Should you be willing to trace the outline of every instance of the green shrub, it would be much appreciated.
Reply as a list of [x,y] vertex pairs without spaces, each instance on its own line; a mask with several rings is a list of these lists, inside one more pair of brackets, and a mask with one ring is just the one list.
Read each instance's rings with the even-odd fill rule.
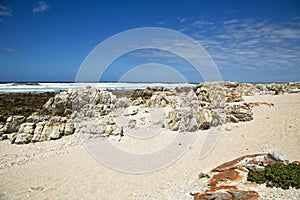
[[199,179],[206,178],[210,178],[210,176],[208,174],[204,173],[200,173],[199,175]]
[[291,163],[287,165],[283,164],[278,164],[268,165],[266,166],[264,171],[250,171],[248,174],[247,180],[250,181],[260,184],[266,183],[267,187],[275,187],[285,189],[289,189],[290,186],[295,188],[298,189],[300,188],[300,165]]

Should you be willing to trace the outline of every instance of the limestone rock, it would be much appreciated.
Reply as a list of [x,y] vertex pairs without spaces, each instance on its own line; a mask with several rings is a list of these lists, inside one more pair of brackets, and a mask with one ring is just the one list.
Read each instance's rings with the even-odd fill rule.
[[133,101],[132,104],[134,106],[138,106],[142,104],[144,104],[144,100],[141,98],[143,97],[139,97]]
[[75,128],[74,123],[70,122],[69,122],[65,124],[64,135],[70,135],[74,133]]
[[19,129],[18,132],[19,133],[33,134],[36,124],[34,123],[30,123],[29,122],[21,124]]
[[[50,99],[43,107],[46,110],[54,115],[58,115],[62,116],[69,115],[75,111],[80,112],[84,116],[93,117],[98,112],[100,112],[100,115],[105,115],[109,113],[112,105],[116,103],[116,96],[111,93],[111,92],[99,90],[95,88],[89,87],[84,87],[86,88],[76,89],[78,90],[72,89],[60,93],[54,96],[56,97]],[[99,105],[95,111],[96,112],[87,112],[95,109],[96,105]]]
[[46,122],[38,122],[36,125],[32,139],[32,142],[42,141],[42,134],[45,123]]
[[230,82],[225,82],[224,85],[226,87],[231,88],[235,88],[240,85],[238,84],[240,83],[234,82],[232,82],[228,81]]
[[[56,122],[54,124],[50,125],[51,129],[52,129],[49,135],[50,139],[57,139],[61,138],[64,132],[65,125],[64,123]],[[47,125],[48,124],[44,125],[47,126]]]
[[227,107],[226,116],[228,122],[238,122],[243,121],[241,122],[248,121],[249,121],[253,119],[253,115],[251,107],[247,104],[238,104],[234,105],[230,105]]
[[241,94],[239,95],[246,96],[253,96],[257,91],[258,93],[258,89],[252,84],[248,83],[242,83],[238,85],[235,90],[237,92]]
[[18,133],[16,136],[14,143],[17,144],[26,144],[30,142],[32,138],[32,134],[24,133]]
[[139,110],[139,106],[131,106],[127,108],[126,108],[123,114],[125,116],[136,115],[137,114]]
[[128,122],[128,128],[130,129],[134,129],[136,126],[136,122],[137,124],[136,120],[132,119]]
[[173,131],[177,131],[179,128],[180,123],[182,114],[180,110],[174,110],[169,112],[166,118],[166,127],[171,130]]
[[212,114],[210,110],[202,110],[201,112],[200,110],[198,117],[200,124],[200,128],[203,129],[208,129],[210,127],[212,120],[213,122]]
[[3,129],[4,132],[6,133],[10,133],[17,132],[19,130],[20,124],[24,122],[25,121],[25,117],[23,116],[18,116],[14,115],[16,116],[11,116],[8,118],[6,123]]
[[161,93],[154,93],[151,97],[148,102],[148,105],[151,107],[164,107],[168,105],[169,104],[171,104],[172,100],[170,96],[168,96],[164,93],[163,92]]
[[220,187],[220,191],[214,192],[210,192],[203,194],[200,195],[200,194],[195,198],[193,199],[198,200],[259,200],[260,198],[259,194],[255,191],[237,190],[238,189],[225,190],[221,191],[222,187]]
[[203,110],[199,111],[196,109],[175,109],[171,111],[170,111],[167,116],[166,118],[165,127],[171,130],[176,131],[185,132],[183,131],[191,132],[198,131],[196,130],[203,129],[208,129],[210,126],[213,120],[212,116],[212,112],[209,110]]
[[128,108],[126,107],[130,106],[130,100],[129,99],[125,97],[120,97],[122,98],[118,98],[116,101],[116,107],[119,108]]
[[211,102],[210,101],[209,93],[207,85],[203,84],[200,84],[198,85],[194,88],[194,92],[195,92],[197,96],[199,101]]
[[276,163],[288,164],[289,162],[289,161],[288,157],[284,155],[277,152],[273,152],[275,151],[271,152],[270,151],[269,156],[274,160],[275,160]]
[[205,102],[201,104],[200,102],[199,104],[198,98],[196,94],[193,90],[192,90],[187,93],[189,94],[181,94],[178,100],[179,101],[178,104],[179,102],[179,107],[190,107],[197,108],[198,106],[205,107],[203,106],[210,103],[206,102]]
[[44,115],[34,114],[30,115],[28,118],[27,116],[26,122],[34,123],[43,122],[49,121],[49,120],[54,117],[49,116],[51,115]]
[[145,90],[141,89],[137,89],[132,92],[130,98],[133,101],[139,98],[142,98],[144,102],[151,98],[152,95],[154,91],[150,88],[146,88]]
[[231,131],[232,130],[232,126],[230,124],[226,124],[225,127],[225,131]]
[[241,97],[240,93],[236,92],[226,92],[226,97],[225,95],[226,99],[226,102],[238,102],[243,101],[242,96]]

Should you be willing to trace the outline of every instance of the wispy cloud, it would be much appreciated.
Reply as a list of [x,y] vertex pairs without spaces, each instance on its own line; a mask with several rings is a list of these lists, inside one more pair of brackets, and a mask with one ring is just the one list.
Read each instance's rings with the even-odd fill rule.
[[0,21],[1,23],[3,21],[3,17],[7,17],[12,16],[12,14],[10,8],[7,6],[1,5],[0,3]]
[[300,69],[300,34],[299,19],[288,23],[273,23],[267,20],[249,19],[231,19],[229,20],[220,21],[206,20],[197,20],[188,26],[189,27],[188,34],[198,41],[208,52],[221,69],[230,70],[259,70],[263,71],[286,70],[290,69],[295,70]]
[[[205,17],[191,21],[191,19],[177,18],[178,25],[177,30],[186,34],[191,37],[203,46],[216,63],[219,69],[224,70],[231,74],[246,70],[267,75],[270,73],[276,72],[279,77],[283,70],[287,73],[295,74],[300,72],[300,18],[293,18],[288,22],[283,23],[273,22],[267,19],[263,20],[254,18],[242,19],[230,18],[232,19],[217,20],[213,18]],[[154,51],[150,50],[146,51],[132,53],[131,56],[138,57],[152,61],[159,61],[159,59],[167,60],[171,63],[177,64],[182,62],[176,55],[160,51]],[[201,59],[199,55],[194,53],[192,47],[187,44],[184,48],[179,41],[160,41],[162,46],[174,47],[174,49],[179,47],[184,49],[191,58],[196,59]]]
[[10,52],[14,52],[17,50],[13,48],[0,46],[0,51]]
[[169,21],[167,20],[162,20],[157,23],[159,25],[164,25]]
[[36,5],[34,7],[32,11],[35,13],[39,13],[44,12],[50,10],[51,7],[50,6],[47,2],[43,1],[38,1]]
[[181,23],[185,22],[187,19],[188,18],[185,18],[177,17],[178,21]]

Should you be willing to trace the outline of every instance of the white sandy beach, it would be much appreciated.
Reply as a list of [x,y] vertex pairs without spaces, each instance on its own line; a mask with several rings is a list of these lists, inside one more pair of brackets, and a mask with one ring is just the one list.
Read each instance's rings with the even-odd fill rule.
[[[208,131],[200,131],[190,134],[197,134],[196,139],[186,153],[177,161],[168,167],[152,173],[142,174],[133,174],[116,171],[105,166],[93,158],[81,144],[81,141],[72,135],[55,141],[35,143],[23,145],[11,145],[8,140],[0,141],[0,199],[129,199],[194,199],[189,193],[200,172],[207,172],[217,165],[244,155],[261,152],[277,151],[288,156],[291,161],[300,160],[300,94],[288,94],[284,95],[271,95],[244,97],[246,102],[263,102],[274,103],[273,108],[262,105],[253,108],[254,121],[231,124],[232,131],[223,131],[217,143],[208,156],[201,160],[199,158],[199,153]],[[149,140],[145,145],[158,147],[166,145],[168,139],[172,138],[172,132],[168,132],[156,140],[154,145]],[[133,150],[141,148],[134,139],[126,138],[119,142],[119,146]],[[299,189],[295,194],[300,195]]]

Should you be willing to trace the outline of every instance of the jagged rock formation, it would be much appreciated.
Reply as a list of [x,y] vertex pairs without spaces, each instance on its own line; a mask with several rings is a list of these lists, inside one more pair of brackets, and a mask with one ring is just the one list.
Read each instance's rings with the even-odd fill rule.
[[[108,91],[99,90],[95,88],[89,87],[64,91],[52,97],[44,104],[42,108],[38,108],[35,113],[29,114],[26,109],[25,115],[13,115],[8,118],[6,113],[0,115],[0,139],[11,139],[12,143],[23,144],[23,143],[44,141],[58,139],[66,135],[75,134],[80,137],[83,133],[85,138],[89,138],[88,134],[93,138],[97,136],[123,135],[124,128],[134,129],[138,127],[145,127],[152,123],[174,131],[186,132],[193,132],[199,130],[208,129],[229,122],[235,123],[249,121],[253,119],[252,107],[263,104],[271,107],[275,105],[264,102],[256,103],[243,103],[243,96],[247,95],[296,93],[300,92],[300,83],[264,84],[255,84],[231,82],[218,82],[216,83],[201,83],[192,88],[182,88],[170,89],[160,86],[132,91],[129,97],[117,96]],[[149,112],[151,108],[163,108],[163,115],[155,119],[151,119]],[[118,124],[115,118],[121,115],[124,117],[132,118],[131,123],[128,119],[125,124]],[[37,95],[44,100],[50,93],[43,95]],[[8,101],[0,99],[0,106]],[[16,108],[18,114],[22,109]],[[229,125],[224,128],[230,131]],[[34,100],[36,98],[29,96]]]
[[0,128],[0,132],[2,139],[10,139],[11,143],[22,144],[32,142],[47,141],[53,139],[58,139],[65,135],[73,134],[74,130],[74,124],[70,121],[69,121],[64,117],[56,116],[52,116],[44,115],[46,116],[38,115],[30,115],[26,120],[24,116],[12,116],[8,118],[6,124]]

